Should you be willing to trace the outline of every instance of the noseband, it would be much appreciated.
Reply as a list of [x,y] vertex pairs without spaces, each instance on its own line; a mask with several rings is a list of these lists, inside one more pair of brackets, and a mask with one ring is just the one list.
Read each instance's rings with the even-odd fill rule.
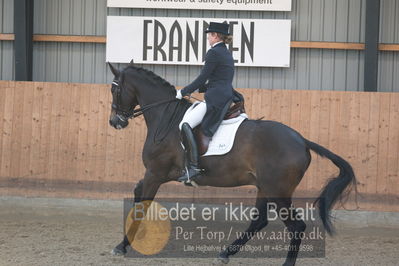
[[116,100],[117,102],[112,104],[112,108],[115,110],[116,114],[120,120],[125,121],[129,120],[129,119],[137,117],[141,115],[146,111],[152,108],[153,107],[163,104],[179,100],[175,98],[155,103],[149,104],[145,106],[141,107],[143,108],[134,109],[135,106],[127,109],[126,108],[122,106],[122,98],[121,93],[122,89],[118,82],[114,80],[112,84],[116,86]]

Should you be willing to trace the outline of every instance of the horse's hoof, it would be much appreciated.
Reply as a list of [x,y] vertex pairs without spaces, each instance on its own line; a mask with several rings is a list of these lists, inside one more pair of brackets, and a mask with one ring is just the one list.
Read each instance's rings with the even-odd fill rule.
[[213,262],[212,263],[213,266],[222,266],[228,263],[229,259],[228,258],[226,263],[223,259],[219,258],[215,258]]
[[112,255],[121,256],[121,255],[125,255],[127,252],[125,248],[122,248],[117,246],[117,247],[114,248],[111,252]]
[[285,266],[294,266],[295,265],[295,261],[294,263],[290,262],[286,262],[282,265]]
[[219,255],[217,259],[215,259],[214,264],[215,265],[220,265],[227,264],[229,263],[229,259],[228,257],[223,255]]

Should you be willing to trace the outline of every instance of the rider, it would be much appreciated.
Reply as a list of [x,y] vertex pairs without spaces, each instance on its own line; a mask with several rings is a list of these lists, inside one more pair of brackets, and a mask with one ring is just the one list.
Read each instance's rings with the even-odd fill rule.
[[209,141],[215,133],[232,103],[234,91],[232,85],[234,73],[234,60],[231,53],[225,45],[231,43],[232,37],[229,33],[229,25],[225,23],[221,23],[211,22],[208,29],[206,31],[208,41],[211,47],[208,51],[205,57],[205,63],[199,76],[193,82],[182,89],[177,91],[176,98],[181,99],[199,89],[199,92],[205,92],[205,102],[200,103],[189,113],[184,116],[179,126],[181,133],[187,159],[186,174],[177,180],[187,183],[200,177],[201,171],[198,166],[198,156],[199,158],[198,148],[192,130],[194,128],[201,123],[200,131],[199,133],[204,135]]

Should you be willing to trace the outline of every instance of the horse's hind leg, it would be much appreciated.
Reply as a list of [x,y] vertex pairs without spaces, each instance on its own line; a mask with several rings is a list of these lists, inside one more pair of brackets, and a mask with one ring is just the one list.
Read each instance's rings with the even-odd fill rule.
[[[295,265],[295,264],[300,246],[301,242],[301,236],[305,230],[306,226],[305,222],[301,219],[295,219],[297,216],[297,212],[293,209],[293,213],[284,218],[288,219],[281,219],[284,223],[287,229],[293,237],[291,239],[289,247],[289,251],[287,255],[285,263],[282,265],[286,266],[291,265]],[[287,199],[277,199],[273,200],[277,206],[277,213],[281,213],[281,209],[290,210],[292,202],[291,198]]]
[[240,249],[244,245],[249,241],[256,232],[258,232],[267,226],[268,222],[267,215],[267,209],[266,207],[267,203],[267,199],[258,191],[255,207],[258,209],[259,214],[257,219],[252,220],[250,225],[246,231],[242,234],[240,238],[237,239],[224,250],[220,254],[218,259],[227,264],[229,260],[229,256],[236,254]]

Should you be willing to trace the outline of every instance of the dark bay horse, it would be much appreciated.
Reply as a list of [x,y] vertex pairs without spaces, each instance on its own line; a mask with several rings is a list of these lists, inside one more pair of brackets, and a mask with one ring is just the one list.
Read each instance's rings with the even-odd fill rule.
[[[246,120],[240,126],[237,133],[234,147],[227,155],[219,156],[200,157],[200,166],[205,169],[204,179],[198,180],[198,184],[204,186],[229,187],[248,185],[257,186],[257,193],[256,206],[259,211],[258,219],[252,221],[248,227],[246,237],[261,230],[268,224],[266,204],[271,201],[277,206],[277,211],[291,206],[293,193],[304,175],[311,161],[310,150],[332,161],[339,169],[339,175],[329,181],[323,189],[317,201],[320,217],[327,232],[331,234],[333,230],[330,218],[330,210],[343,195],[350,190],[352,184],[356,185],[355,175],[350,164],[340,157],[323,147],[302,137],[299,133],[285,125],[274,121]],[[142,154],[143,163],[146,169],[144,178],[138,182],[134,190],[135,202],[154,199],[161,184],[171,181],[175,181],[181,176],[184,162],[183,150],[180,144],[180,134],[178,125],[182,117],[191,104],[184,99],[179,101],[175,99],[176,92],[174,86],[150,71],[131,64],[121,71],[109,64],[114,77],[111,90],[113,97],[112,108],[110,119],[110,125],[120,130],[128,125],[128,119],[136,113],[143,114],[147,127],[147,135]],[[219,254],[219,259],[226,264],[229,257],[239,250],[236,246],[243,246],[250,238],[244,237],[238,239]],[[284,265],[294,265],[301,242],[301,238],[291,238],[290,248]],[[290,218],[283,221],[288,230],[296,235],[305,231],[306,225],[303,220]],[[125,235],[122,242],[114,248],[113,254],[125,254],[129,241]],[[139,104],[142,110],[134,110]]]

